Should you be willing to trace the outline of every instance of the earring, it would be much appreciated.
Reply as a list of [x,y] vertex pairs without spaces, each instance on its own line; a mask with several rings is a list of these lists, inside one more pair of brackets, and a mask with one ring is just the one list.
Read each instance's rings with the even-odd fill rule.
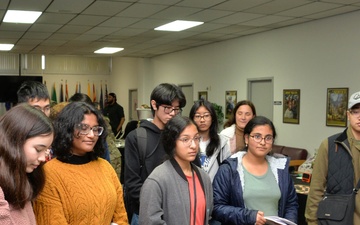
[[248,146],[248,144],[246,142],[245,145],[246,149]]

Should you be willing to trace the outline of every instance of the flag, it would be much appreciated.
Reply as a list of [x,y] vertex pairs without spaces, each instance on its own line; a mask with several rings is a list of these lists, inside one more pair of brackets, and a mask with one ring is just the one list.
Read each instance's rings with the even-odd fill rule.
[[75,93],[79,93],[78,91],[79,85],[78,87],[78,82],[76,82],[76,84]]
[[105,84],[105,100],[104,105],[106,108],[108,101],[108,95],[107,84]]
[[56,88],[55,82],[53,88],[52,92],[51,101],[56,104],[57,103]]
[[60,102],[63,102],[64,100],[64,94],[63,87],[63,83],[61,83],[60,90]]
[[90,98],[91,100],[91,93],[90,84],[88,81],[87,94]]
[[93,102],[96,102],[97,98],[96,100],[96,91],[94,83],[93,84]]
[[68,102],[68,96],[69,98],[68,93],[68,85],[66,80],[65,85],[65,101]]
[[103,103],[104,105],[103,98],[103,93],[102,89],[102,85],[101,83],[100,97],[99,104],[100,104],[100,108],[102,111],[104,107]]
[[78,93],[81,93],[81,83],[79,81],[79,85],[78,88],[79,86]]

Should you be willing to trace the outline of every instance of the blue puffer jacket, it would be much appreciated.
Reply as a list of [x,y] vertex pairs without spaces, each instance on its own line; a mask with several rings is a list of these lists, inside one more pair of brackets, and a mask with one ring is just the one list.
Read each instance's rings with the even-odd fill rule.
[[[253,210],[246,208],[243,197],[243,185],[241,181],[244,177],[242,168],[237,166],[241,164],[242,158],[246,152],[239,152],[223,162],[218,171],[213,182],[214,202],[213,218],[219,221],[223,224],[244,225],[251,225],[255,224],[258,210]],[[269,163],[272,171],[277,179],[281,193],[281,197],[279,201],[278,216],[285,218],[296,223],[297,223],[298,205],[296,190],[295,190],[293,182],[289,173],[289,160],[286,158],[276,158],[271,156],[267,156],[267,160]]]

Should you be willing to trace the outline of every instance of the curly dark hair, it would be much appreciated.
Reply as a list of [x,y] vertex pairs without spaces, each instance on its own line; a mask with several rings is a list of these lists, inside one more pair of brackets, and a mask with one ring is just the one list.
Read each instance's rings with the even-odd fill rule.
[[210,113],[212,120],[211,125],[209,129],[210,143],[207,145],[206,150],[206,154],[208,157],[212,156],[215,150],[219,147],[220,143],[220,138],[218,134],[218,121],[217,116],[215,110],[213,106],[209,101],[201,99],[201,100],[196,101],[192,107],[189,114],[189,116],[193,121],[197,110],[202,106],[204,106]]
[[59,160],[63,162],[68,162],[71,155],[72,155],[71,150],[75,134],[75,125],[81,123],[84,119],[84,115],[89,114],[93,114],[97,117],[97,121],[100,126],[104,127],[104,130],[94,147],[94,151],[86,153],[91,160],[95,160],[104,154],[106,148],[105,145],[107,133],[105,121],[100,111],[98,110],[92,105],[85,102],[73,102],[64,107],[56,119],[54,123],[55,132],[55,136],[53,146],[54,153]]
[[192,124],[193,124],[198,128],[196,124],[188,117],[177,115],[168,121],[168,122],[165,126],[164,130],[162,134],[162,141],[166,154],[170,157],[168,158],[173,158],[175,152],[176,142],[180,135],[186,127]]

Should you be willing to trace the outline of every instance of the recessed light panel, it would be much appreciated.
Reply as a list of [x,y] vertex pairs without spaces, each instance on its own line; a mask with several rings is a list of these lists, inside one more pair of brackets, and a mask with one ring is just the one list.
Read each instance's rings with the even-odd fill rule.
[[3,22],[12,23],[22,23],[31,24],[35,22],[39,17],[42,13],[43,12],[35,11],[31,11],[13,10],[8,10],[5,15]]
[[155,30],[168,31],[180,31],[184,30],[200,25],[204,23],[205,22],[191,21],[178,20],[171,22],[167,24],[160,26],[156,28],[155,29]]
[[15,44],[0,44],[0,51],[8,51],[12,49],[14,45]]
[[107,47],[106,47],[99,49],[94,52],[94,53],[101,54],[112,54],[123,50],[124,48]]

